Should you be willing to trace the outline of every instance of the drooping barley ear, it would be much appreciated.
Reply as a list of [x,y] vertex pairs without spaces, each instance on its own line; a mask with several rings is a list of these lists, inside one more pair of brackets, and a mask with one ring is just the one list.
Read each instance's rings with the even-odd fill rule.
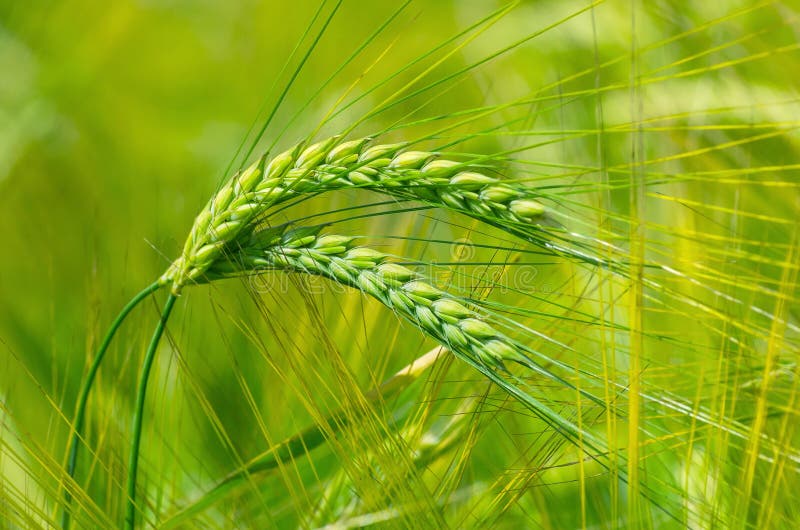
[[234,259],[215,263],[207,272],[207,280],[234,275],[258,273],[267,270],[296,271],[321,276],[355,288],[375,298],[404,318],[412,322],[447,348],[469,355],[483,363],[498,368],[504,361],[519,360],[524,355],[513,341],[487,323],[476,310],[466,307],[461,301],[427,282],[415,271],[391,261],[388,255],[368,247],[352,245],[355,237],[320,233],[322,226],[316,226],[287,230],[283,226],[257,232]]
[[199,281],[213,281],[219,278],[262,273],[266,270],[295,271],[324,277],[339,283],[353,287],[376,299],[481,372],[573,440],[580,436],[587,447],[595,447],[601,453],[602,443],[512,383],[515,378],[506,370],[504,363],[510,361],[521,364],[539,374],[576,390],[596,403],[603,404],[601,400],[538,366],[526,353],[530,350],[495,328],[478,307],[470,308],[457,298],[434,286],[413,270],[393,262],[388,255],[368,247],[353,245],[354,237],[338,235],[320,235],[321,226],[288,230],[284,227],[276,227],[254,233],[248,242],[234,258],[215,263]]
[[181,255],[158,280],[164,285],[171,284],[173,293],[177,294],[188,283],[196,281],[218,261],[224,261],[227,254],[236,254],[268,208],[304,193],[359,187],[381,192],[402,199],[415,199],[464,213],[502,227],[529,223],[545,215],[545,207],[534,198],[531,189],[516,183],[497,179],[470,169],[466,164],[440,158],[436,153],[406,150],[407,144],[385,144],[368,147],[369,137],[340,143],[337,136],[304,148],[302,143],[266,162],[266,156],[234,177],[220,189],[196,219]]
[[390,261],[387,255],[367,247],[353,247],[353,237],[336,235],[319,235],[319,226],[280,233],[279,228],[260,235],[262,247],[246,247],[236,261],[227,261],[211,268],[206,272],[209,279],[235,274],[271,270],[297,271],[325,277],[360,290],[378,300],[404,318],[412,322],[447,348],[469,355],[488,365],[498,367],[502,361],[519,358],[519,353],[509,339],[486,322],[473,310],[468,308],[451,296],[422,279],[419,274],[406,267]]

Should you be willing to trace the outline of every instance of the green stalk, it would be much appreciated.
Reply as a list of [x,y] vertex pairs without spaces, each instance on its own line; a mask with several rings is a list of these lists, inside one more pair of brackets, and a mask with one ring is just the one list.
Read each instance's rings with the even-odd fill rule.
[[[76,406],[67,464],[67,472],[70,478],[74,478],[79,448],[79,444],[82,437],[82,433],[89,393],[92,388],[101,363],[116,332],[130,312],[144,299],[162,286],[160,282],[154,282],[136,295],[126,304],[112,323],[99,348],[81,388]],[[72,498],[69,490],[65,488],[65,504],[61,524],[62,530],[68,530],[71,515],[69,508]]]
[[138,385],[132,430],[133,436],[129,458],[129,467],[127,483],[127,506],[124,526],[126,530],[133,530],[135,526],[135,498],[139,451],[147,386],[150,372],[155,356],[158,344],[177,297],[174,293],[170,292],[148,348],[144,359]]

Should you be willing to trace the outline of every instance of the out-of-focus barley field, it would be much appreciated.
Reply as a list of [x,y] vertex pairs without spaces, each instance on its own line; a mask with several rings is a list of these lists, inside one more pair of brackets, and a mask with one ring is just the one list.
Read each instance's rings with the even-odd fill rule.
[[157,354],[145,415],[137,498],[140,528],[797,528],[800,451],[798,377],[800,350],[800,5],[795,1],[447,1],[383,2],[122,0],[118,1],[0,2],[0,528],[59,528],[65,483],[72,493],[73,528],[121,527],[136,377],[164,295],[145,300],[118,332],[89,401],[85,439],[74,482],[65,473],[66,452],[80,384],[109,322],[130,297],[158,277],[180,253],[192,221],[225,177],[270,147],[275,153],[312,134],[376,135],[382,142],[417,141],[417,148],[482,155],[485,172],[529,184],[552,213],[550,228],[563,253],[463,215],[352,190],[321,194],[275,213],[270,223],[329,223],[331,231],[359,237],[509,323],[513,337],[541,354],[543,368],[563,381],[509,366],[530,394],[604,447],[569,436],[468,365],[446,354],[386,389],[381,383],[438,345],[364,293],[317,278],[279,272],[187,288],[181,295]]

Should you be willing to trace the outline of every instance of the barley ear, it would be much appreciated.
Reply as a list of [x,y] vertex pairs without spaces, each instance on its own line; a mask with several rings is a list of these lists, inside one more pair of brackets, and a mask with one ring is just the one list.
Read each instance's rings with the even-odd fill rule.
[[532,190],[513,181],[502,181],[484,174],[466,164],[443,158],[437,153],[406,149],[407,143],[370,145],[371,139],[365,138],[342,142],[335,136],[306,147],[303,142],[269,160],[264,157],[234,177],[219,190],[197,217],[184,246],[182,254],[160,278],[161,284],[171,284],[173,293],[178,294],[186,283],[204,281],[203,277],[216,263],[225,261],[244,245],[261,219],[267,214],[269,208],[305,193],[315,193],[345,188],[364,188],[398,198],[420,200],[438,207],[454,210],[514,232],[513,227],[534,222],[546,214],[546,207],[536,199]]

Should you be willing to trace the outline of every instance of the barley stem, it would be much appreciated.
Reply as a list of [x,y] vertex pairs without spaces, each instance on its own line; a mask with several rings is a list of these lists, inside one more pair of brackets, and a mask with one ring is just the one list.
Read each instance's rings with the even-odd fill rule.
[[168,319],[177,298],[175,294],[170,293],[165,303],[160,320],[157,325],[145,355],[138,383],[134,416],[132,427],[132,440],[129,458],[129,467],[127,483],[127,506],[124,526],[126,530],[133,530],[135,526],[135,515],[136,509],[135,500],[139,453],[145,401],[150,372],[156,353],[157,347],[166,325]]
[[[70,445],[67,466],[67,471],[70,478],[74,478],[78,455],[89,394],[93,386],[97,373],[112,340],[122,323],[131,311],[145,298],[159,289],[163,285],[155,281],[136,295],[126,304],[112,323],[105,336],[90,367],[79,393],[74,419],[72,425]],[[64,497],[65,503],[62,515],[61,526],[63,530],[69,529],[71,514],[69,510],[72,498],[69,490],[65,488]]]

